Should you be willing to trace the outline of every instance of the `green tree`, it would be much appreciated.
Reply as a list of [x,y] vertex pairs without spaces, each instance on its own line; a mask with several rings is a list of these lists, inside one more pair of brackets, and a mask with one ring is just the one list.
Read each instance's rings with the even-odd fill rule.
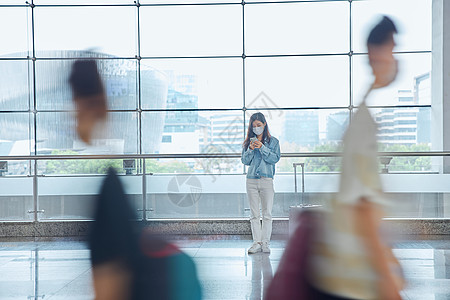
[[[124,173],[123,166],[123,159],[75,159],[71,160],[48,160],[45,165],[44,174],[106,174],[108,169],[111,167],[115,169],[119,173]],[[160,161],[153,159],[147,159],[146,164],[147,172],[158,173],[190,173],[194,171],[186,162],[174,160],[166,161]],[[77,155],[80,153],[70,150],[54,150],[51,155]]]
[[[431,157],[421,156],[410,157],[398,156],[396,158],[394,155],[388,167],[389,171],[405,172],[410,171],[430,171],[432,166],[431,165]],[[408,145],[393,145],[379,144],[379,152],[425,152],[430,151],[430,146],[426,144]]]
[[[72,159],[70,160],[50,160],[46,162],[45,167],[44,174],[106,174],[107,170],[111,167],[115,169],[119,172],[123,172],[123,161],[118,159]],[[77,155],[80,153],[70,150],[54,150],[51,155]]]
[[[292,164],[295,162],[305,162],[305,172],[337,172],[341,171],[341,165],[342,161],[341,157],[311,157],[307,158],[286,158],[281,160],[276,168],[280,172],[292,172],[293,168]],[[410,157],[394,156],[387,169],[392,172],[425,171],[431,171],[431,157]],[[328,152],[340,152],[343,150],[341,144],[329,143],[318,145],[311,149],[301,147],[295,144],[287,143],[282,144],[282,152],[309,152],[313,153]],[[379,152],[425,152],[430,151],[430,146],[426,144],[410,145],[395,145],[379,144]],[[380,171],[384,166],[380,162]]]
[[[293,163],[305,163],[305,172],[336,172],[340,170],[340,164],[341,160],[340,157],[312,157],[310,158],[285,158],[281,159],[277,166],[277,170],[280,172],[293,172]],[[326,152],[338,152],[342,150],[341,144],[331,143],[318,145],[313,148],[305,147],[300,146],[294,143],[283,143],[281,147],[282,152],[286,153],[293,152],[307,152],[311,153]]]
[[[342,161],[341,157],[313,157],[305,159],[305,171],[312,172],[339,172],[341,168],[341,161]],[[327,144],[322,144],[315,147],[312,152],[316,153],[325,152],[341,152],[343,147],[339,144],[333,143],[325,143]]]

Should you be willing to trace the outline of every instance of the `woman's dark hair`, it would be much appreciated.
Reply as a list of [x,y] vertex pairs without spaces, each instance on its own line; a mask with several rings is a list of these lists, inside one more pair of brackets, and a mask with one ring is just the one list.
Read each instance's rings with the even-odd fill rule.
[[253,131],[253,122],[256,120],[266,124],[264,128],[262,139],[262,141],[270,142],[271,135],[270,134],[268,125],[264,116],[262,113],[259,112],[254,114],[250,117],[248,128],[246,139],[244,141],[243,146],[246,150],[247,149],[250,143],[250,138],[255,137],[256,137],[256,135]]
[[397,33],[397,29],[394,23],[389,17],[385,16],[383,16],[382,20],[372,29],[368,37],[367,41],[367,45],[381,45],[389,41],[394,33]]

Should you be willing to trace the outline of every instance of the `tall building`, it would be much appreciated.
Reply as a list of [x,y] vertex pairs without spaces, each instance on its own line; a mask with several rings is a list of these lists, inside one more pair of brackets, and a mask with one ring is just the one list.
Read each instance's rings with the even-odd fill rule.
[[282,131],[282,139],[287,142],[296,144],[300,146],[309,147],[313,147],[319,144],[319,117],[317,111],[291,111],[286,114]]
[[[18,64],[14,61],[3,61],[0,76],[0,110],[19,110],[24,111],[5,115],[0,119],[0,155],[23,155],[34,154],[35,140],[37,147],[37,154],[50,154],[55,151],[75,151],[80,153],[123,154],[139,153],[138,140],[139,142],[138,114],[132,111],[138,106],[136,62],[124,59],[118,59],[113,56],[103,53],[80,51],[45,51],[36,53],[40,57],[58,57],[63,59],[53,60],[36,60],[36,86],[35,93],[37,113],[35,129],[33,114],[29,111],[33,109],[33,91],[29,89],[28,79],[32,70],[27,64]],[[128,110],[132,112],[117,112],[113,111],[108,115],[107,130],[103,130],[103,134],[95,136],[92,142],[94,146],[90,147],[81,142],[75,130],[76,122],[73,112],[75,108],[72,101],[72,92],[68,83],[68,79],[73,62],[76,57],[88,58],[93,57],[98,58],[97,63],[99,72],[103,80],[110,110]],[[159,71],[147,66],[142,66],[141,79],[141,87],[142,103],[145,108],[166,108],[168,81],[164,74]],[[153,153],[159,151],[164,121],[163,116],[159,114],[153,114],[148,122],[142,123],[142,132],[146,135],[142,140],[142,148],[144,153]],[[36,136],[33,135],[36,128]]]
[[[379,132],[378,137],[380,142],[387,144],[400,144],[404,145],[423,144],[427,144],[431,142],[430,121],[430,109],[425,107],[407,107],[403,108],[383,108],[375,117],[379,127]],[[411,105],[429,101],[425,98],[430,96],[429,89],[429,75],[415,77],[414,91],[408,90],[398,90],[398,105]]]
[[[414,80],[414,94],[417,104],[431,104],[431,76],[430,71],[426,73],[418,76]],[[418,115],[417,134],[417,142],[421,144],[427,144],[431,143],[431,115],[430,108],[424,107],[420,107]]]
[[[199,151],[199,133],[198,128],[199,118],[198,111],[190,110],[183,111],[166,111],[161,147],[161,153],[191,153]],[[179,74],[171,70],[165,71],[170,81],[167,99],[167,109],[194,109],[198,108],[198,100],[195,75]]]
[[342,136],[349,124],[349,112],[347,109],[346,111],[342,111],[328,115],[327,120],[326,141],[329,142],[338,142],[342,140]]
[[[379,141],[386,144],[401,144],[406,145],[417,144],[417,122],[418,108],[384,108],[379,112],[377,113],[375,118],[378,124],[379,131],[378,136]],[[398,90],[398,105],[404,105],[413,104],[415,100],[413,92],[410,90]]]
[[211,131],[211,144],[212,144],[223,152],[236,152],[240,153],[242,149],[242,144],[245,137],[243,135],[243,119],[242,114],[238,113],[230,114],[229,112],[224,114],[216,114],[210,117]]
[[204,148],[205,149],[211,144],[212,140],[212,129],[211,120],[212,119],[201,116],[199,116],[198,120],[199,140],[199,144],[200,150],[202,153]]
[[431,76],[430,71],[426,73],[422,74],[414,78],[414,93],[415,103],[418,104],[431,104]]

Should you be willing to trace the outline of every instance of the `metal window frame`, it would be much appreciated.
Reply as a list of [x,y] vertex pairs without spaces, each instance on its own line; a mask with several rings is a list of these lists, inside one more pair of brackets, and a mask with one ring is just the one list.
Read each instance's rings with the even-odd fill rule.
[[[241,156],[236,153],[198,154],[142,154],[142,113],[155,112],[184,111],[208,111],[212,112],[219,111],[241,111],[243,116],[243,134],[246,134],[247,111],[296,110],[328,110],[347,109],[349,113],[349,121],[352,121],[353,111],[358,108],[353,102],[353,56],[367,55],[367,52],[353,53],[353,32],[352,1],[360,2],[365,0],[334,0],[274,1],[264,2],[260,1],[248,2],[229,2],[225,0],[220,2],[190,3],[141,3],[137,0],[133,3],[101,4],[34,4],[35,0],[29,0],[20,5],[12,4],[0,5],[0,8],[18,7],[29,8],[31,12],[31,57],[0,57],[0,61],[21,61],[25,60],[31,62],[31,88],[32,92],[29,110],[0,110],[0,115],[6,113],[29,113],[32,118],[29,123],[30,139],[34,136],[35,141],[38,135],[37,128],[37,114],[41,112],[71,112],[75,110],[38,110],[36,100],[36,60],[74,60],[80,58],[36,57],[35,38],[35,7],[42,7],[136,7],[137,53],[135,57],[110,57],[88,58],[98,60],[135,60],[137,65],[137,98],[136,109],[126,109],[110,110],[110,112],[133,112],[138,114],[137,122],[138,134],[138,154],[134,155],[55,155],[49,156],[37,155],[37,144],[33,145],[35,155],[25,156],[4,156],[0,158],[4,160],[27,160],[33,163],[29,176],[33,176],[34,223],[39,221],[38,214],[39,204],[37,179],[39,176],[37,170],[37,161],[42,160],[73,159],[124,159],[131,158],[140,159],[138,171],[143,177],[143,219],[146,220],[146,182],[145,159],[166,158],[236,158]],[[245,5],[293,4],[322,3],[347,2],[349,11],[349,53],[307,53],[285,54],[246,55]],[[246,108],[246,58],[318,57],[327,56],[348,56],[349,62],[349,93],[348,106],[324,107],[282,107]],[[242,55],[172,56],[153,56],[141,57],[141,36],[140,7],[181,6],[229,6],[227,5],[242,6]],[[172,59],[226,59],[229,58],[240,58],[242,62],[242,108],[208,108],[186,109],[143,109],[141,95],[141,60]],[[450,152],[441,151],[436,152],[385,152],[378,154],[382,156],[450,156]],[[340,156],[340,153],[284,153],[281,157],[333,157]],[[404,108],[431,107],[431,105],[373,105],[368,108]],[[399,51],[394,54],[409,54],[432,53],[431,51]],[[245,165],[242,173],[246,172]]]

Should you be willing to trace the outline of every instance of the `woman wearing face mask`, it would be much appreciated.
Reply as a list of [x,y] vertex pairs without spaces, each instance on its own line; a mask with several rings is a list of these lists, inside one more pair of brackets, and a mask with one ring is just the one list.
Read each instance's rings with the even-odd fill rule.
[[[248,250],[249,254],[260,252],[270,253],[269,245],[272,229],[272,209],[274,197],[273,179],[275,172],[275,164],[280,160],[280,152],[279,141],[274,137],[270,135],[268,125],[263,114],[258,112],[252,115],[249,122],[247,136],[243,144],[242,156],[241,159],[242,163],[249,166],[247,173],[246,187],[251,213],[250,220],[253,240],[253,244]],[[262,212],[262,226],[260,220],[260,204]]]

